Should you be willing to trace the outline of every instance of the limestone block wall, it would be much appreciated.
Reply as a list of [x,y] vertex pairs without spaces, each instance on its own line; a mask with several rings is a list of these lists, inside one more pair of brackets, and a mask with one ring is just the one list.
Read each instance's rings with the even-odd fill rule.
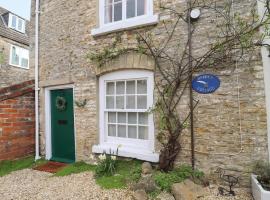
[[[112,71],[127,68],[139,68],[154,69],[153,61],[149,58],[143,59],[135,54],[124,55],[115,61],[107,64],[102,68],[97,68],[96,64],[88,61],[86,56],[91,52],[96,52],[112,44],[116,37],[120,36],[122,45],[128,47],[136,45],[136,31],[150,31],[157,40],[165,36],[165,29],[161,22],[156,25],[118,32],[96,37],[91,36],[91,29],[98,27],[98,0],[43,0],[41,4],[40,29],[40,102],[41,122],[40,120],[41,148],[44,155],[45,148],[44,89],[49,86],[68,84],[74,84],[75,92],[75,101],[88,99],[87,107],[81,108],[75,106],[76,150],[77,160],[89,160],[92,145],[98,143],[98,80],[100,75]],[[196,157],[196,166],[209,174],[219,167],[229,168],[245,172],[257,159],[266,159],[268,155],[266,111],[262,60],[259,49],[252,56],[250,66],[238,62],[236,71],[230,70],[236,66],[228,66],[228,68],[216,70],[206,70],[201,73],[213,73],[219,76],[222,82],[221,88],[216,93],[209,95],[194,94],[196,99],[201,101],[195,111]],[[209,40],[209,36],[215,31],[213,16],[207,10],[203,10],[201,18],[198,23],[198,29],[193,40],[194,54],[203,49]],[[190,134],[188,129],[182,141],[183,149],[176,163],[190,162]],[[159,1],[154,1],[155,7],[154,12],[159,15],[161,21],[170,22],[176,19],[169,13],[159,9]],[[239,12],[246,14],[254,0],[235,1],[235,9]],[[184,10],[186,5],[186,1],[174,1],[164,0],[160,2],[170,6],[177,6]],[[186,25],[182,23],[178,30],[182,37],[186,37]],[[188,97],[183,103],[187,105],[189,101]],[[32,8],[32,19],[34,19],[33,10]],[[33,45],[34,38],[30,38]],[[34,54],[32,50],[31,54],[32,58]]]

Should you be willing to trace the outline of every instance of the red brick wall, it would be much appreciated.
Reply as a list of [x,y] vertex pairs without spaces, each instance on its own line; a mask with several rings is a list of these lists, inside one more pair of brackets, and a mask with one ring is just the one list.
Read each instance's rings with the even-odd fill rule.
[[23,83],[11,86],[6,88],[0,89],[0,160],[9,160],[27,156],[34,153],[35,139],[34,141],[35,133],[35,110],[34,91],[33,89],[34,85],[34,81],[28,81]]

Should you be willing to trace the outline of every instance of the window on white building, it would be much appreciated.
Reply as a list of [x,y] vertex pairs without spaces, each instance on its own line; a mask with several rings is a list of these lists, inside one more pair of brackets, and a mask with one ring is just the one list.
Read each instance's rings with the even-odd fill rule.
[[154,154],[154,131],[153,114],[149,111],[153,104],[153,72],[142,70],[124,70],[107,74],[100,77],[99,84],[100,92],[99,96],[100,100],[100,144],[92,149],[97,153],[102,153],[111,149],[115,149],[119,146],[121,146],[119,156],[135,157],[141,159],[152,161],[158,161],[158,156]]
[[29,50],[19,47],[12,45],[11,44],[10,55],[10,65],[11,65],[27,69],[29,69]]
[[154,24],[158,22],[158,16],[153,14],[153,0],[100,0],[99,7],[99,22],[100,28],[92,30],[92,35],[99,35],[99,34],[111,32],[128,28],[137,27],[137,26]]
[[17,16],[10,13],[9,16],[9,18],[8,27],[18,31],[22,33],[25,33],[25,20],[21,18],[20,18]]

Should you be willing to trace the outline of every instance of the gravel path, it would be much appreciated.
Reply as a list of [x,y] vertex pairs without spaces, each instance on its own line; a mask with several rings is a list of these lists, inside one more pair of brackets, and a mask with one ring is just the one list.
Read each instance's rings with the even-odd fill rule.
[[[0,178],[0,200],[70,200],[132,200],[132,192],[127,190],[104,190],[99,187],[96,183],[91,172],[87,172],[63,177],[55,177],[49,173],[37,171],[29,169],[25,169],[20,171],[14,172],[6,176]],[[217,195],[217,187],[213,186],[210,190],[208,187],[208,195],[199,200],[252,200],[252,198],[249,191],[245,189],[236,189],[235,191],[237,195],[236,197],[222,197]]]
[[209,195],[205,196],[206,197],[199,199],[202,200],[253,200],[250,190],[251,189],[240,188],[234,189],[236,196],[235,197],[229,196],[222,196],[218,195],[218,191],[217,186],[212,186],[211,188],[207,188],[208,192]]
[[0,178],[0,199],[3,200],[70,200],[77,200],[75,199],[82,200],[131,200],[132,193],[126,190],[102,190],[95,182],[92,172],[81,173],[63,177],[54,177],[49,173],[37,171],[29,169],[25,169],[20,171],[14,172],[6,176]]

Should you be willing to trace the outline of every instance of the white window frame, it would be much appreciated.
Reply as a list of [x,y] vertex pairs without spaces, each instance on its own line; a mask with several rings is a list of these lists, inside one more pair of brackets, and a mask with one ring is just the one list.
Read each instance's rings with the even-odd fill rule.
[[[104,75],[99,78],[99,145],[94,145],[92,149],[93,153],[104,153],[102,152],[111,153],[115,153],[118,148],[118,155],[125,157],[130,157],[153,162],[158,162],[159,156],[155,151],[154,142],[155,144],[154,123],[153,114],[148,112],[148,140],[112,137],[107,136],[107,132],[106,115],[105,116],[106,108],[105,109],[106,101],[106,82],[113,81],[129,80],[140,79],[147,79],[147,108],[151,108],[153,105],[154,83],[154,73],[150,71],[144,70],[122,70],[120,71],[114,72]],[[127,112],[125,109],[121,112]],[[140,110],[133,110],[137,112]],[[142,110],[143,113],[146,110]]]
[[[9,61],[9,65],[17,67],[24,69],[29,69],[29,50],[24,48],[13,45],[10,45],[10,52]],[[12,61],[12,51],[14,47],[17,49],[25,51],[28,51],[28,66],[26,67],[22,66],[21,63],[21,57],[19,54],[19,65],[13,64]]]
[[[13,14],[9,13],[9,18],[8,27],[17,31],[22,32],[20,33],[25,33],[25,24],[26,26],[25,20]],[[13,27],[12,24],[12,18],[15,17],[16,19],[16,27]],[[19,23],[20,19],[22,22],[22,29],[19,29]]]
[[109,23],[105,23],[105,0],[99,0],[99,28],[93,29],[92,28],[91,35],[96,36],[108,33],[127,29],[134,28],[141,26],[156,24],[158,23],[159,19],[158,15],[154,15],[153,10],[153,0],[147,0],[146,8],[146,12],[145,15],[143,15],[131,18],[126,18],[126,6],[127,0],[122,0],[122,20],[114,22]]

